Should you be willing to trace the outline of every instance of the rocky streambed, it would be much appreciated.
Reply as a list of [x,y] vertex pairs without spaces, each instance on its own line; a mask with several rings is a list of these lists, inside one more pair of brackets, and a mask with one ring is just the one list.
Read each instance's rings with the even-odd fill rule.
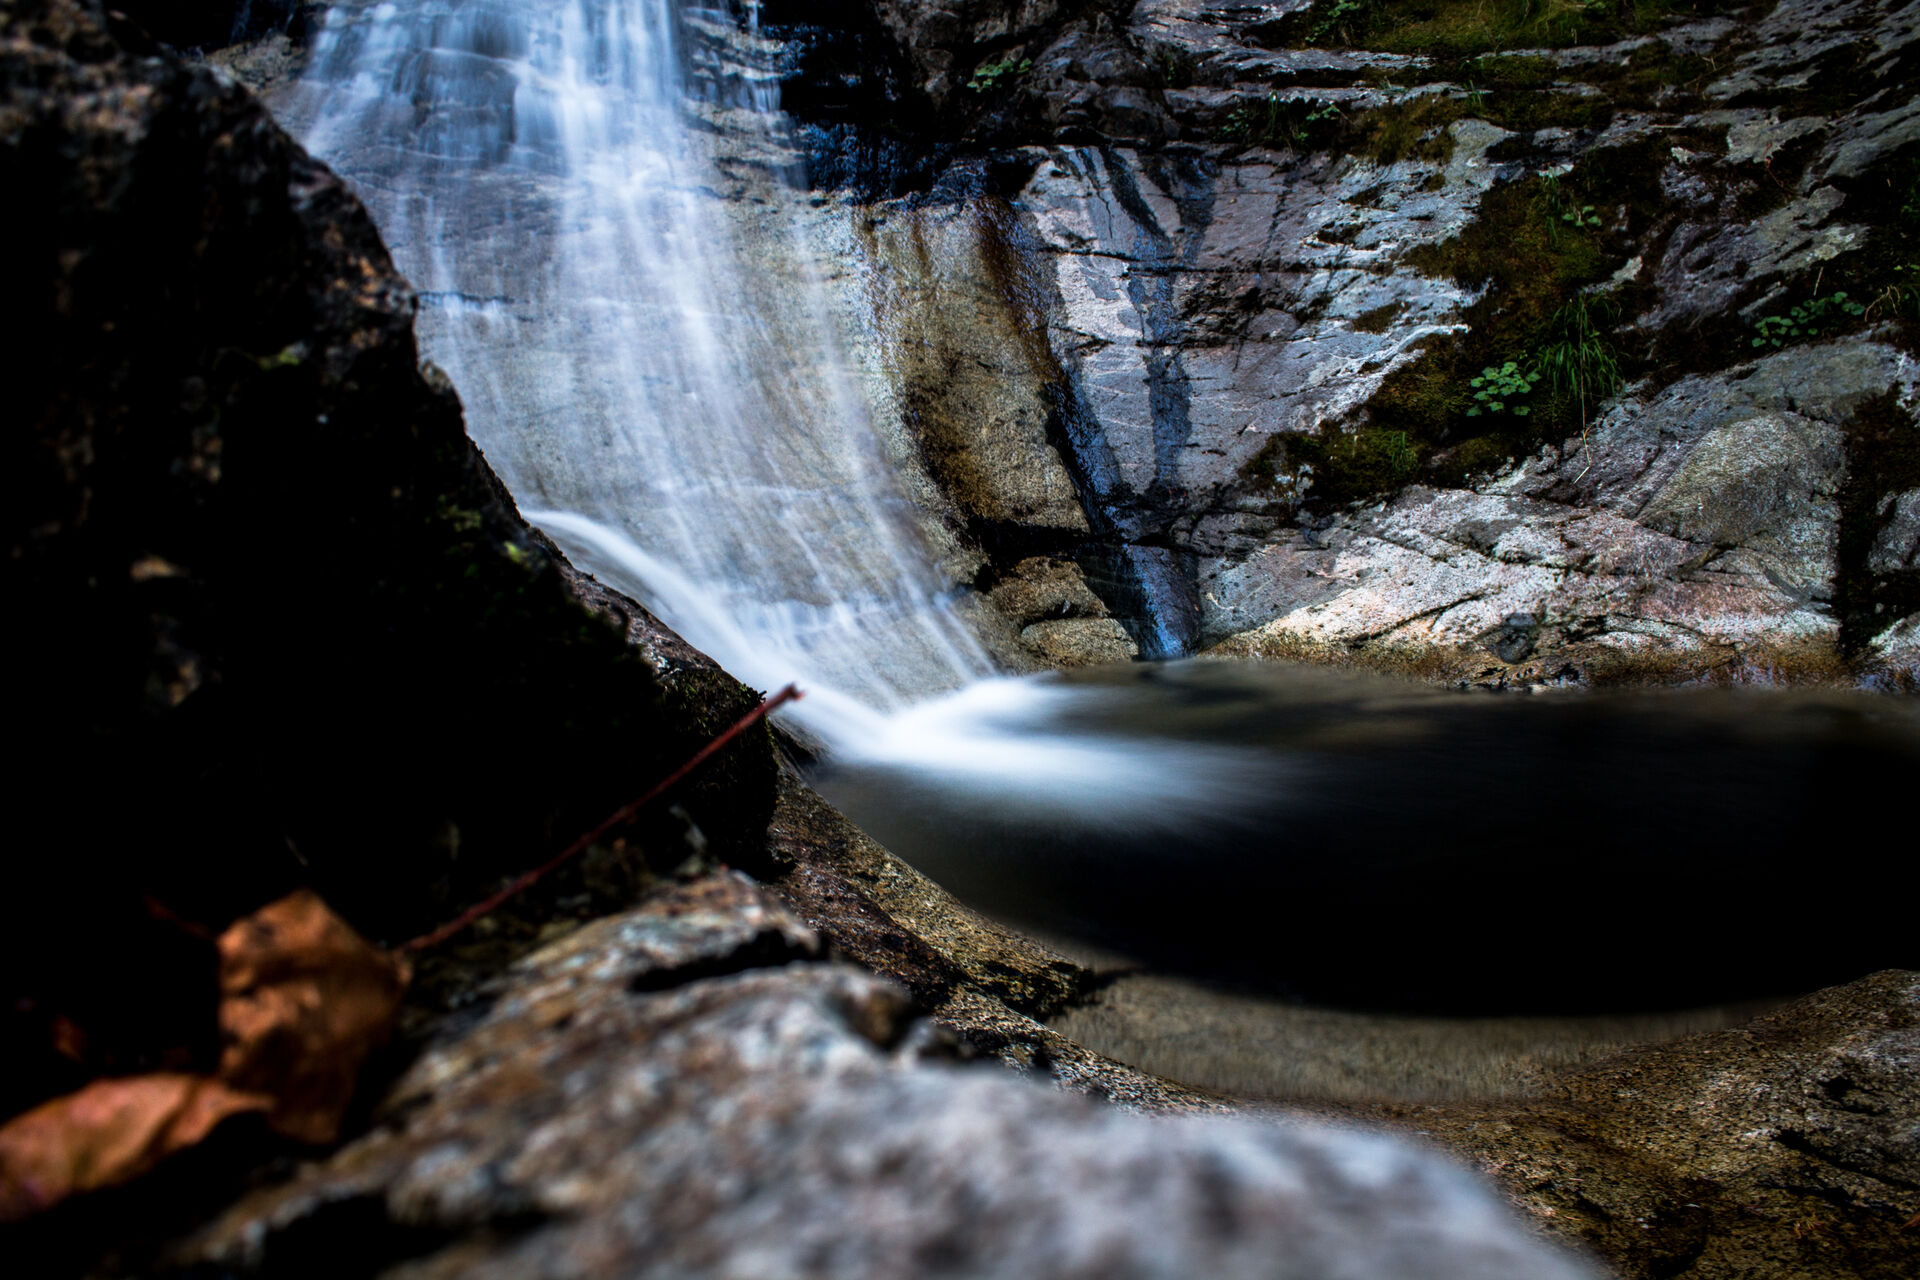
[[[332,1152],[249,1144],[13,1228],[11,1248],[56,1270],[148,1274],[451,1274],[1576,1276],[1906,1275],[1914,1265],[1920,990],[1910,972],[1874,974],[1734,1026],[1537,1072],[1518,1097],[1251,1108],[1101,1057],[1048,1025],[1104,977],[975,915],[831,810],[758,731],[688,790],[459,945],[425,957],[397,1050],[371,1080],[353,1138]],[[1576,433],[1538,439],[1472,474],[1454,437],[1346,418],[1425,364],[1479,365],[1465,315],[1500,287],[1404,271],[1308,267],[1299,246],[1380,247],[1276,231],[1300,166],[1481,199],[1420,243],[1443,245],[1489,214],[1503,126],[1460,112],[1390,159],[1278,144],[1296,112],[1235,116],[1285,77],[1355,117],[1419,88],[1351,83],[1423,56],[1290,47],[1286,15],[1140,9],[1126,13],[850,11],[806,49],[863,48],[926,140],[877,140],[816,102],[816,166],[858,196],[868,284],[920,355],[901,365],[899,454],[927,477],[929,521],[1032,662],[1222,646],[1399,665],[1478,684],[1709,675],[1900,683],[1909,358],[1900,319],[1661,381],[1649,368]],[[461,427],[455,390],[417,361],[413,297],[352,194],[288,140],[241,87],[81,0],[6,0],[0,156],[12,192],[5,243],[31,338],[11,349],[9,593],[35,625],[8,629],[12,669],[36,674],[17,721],[38,762],[22,788],[23,882],[6,907],[11,1111],[94,1074],[205,1052],[193,964],[142,897],[216,924],[295,882],[316,883],[370,937],[401,939],[539,857],[683,757],[755,699],[630,602],[580,574],[524,523]],[[1724,158],[1688,134],[1648,134],[1721,180],[1821,181],[1857,200],[1834,156],[1905,157],[1899,103],[1871,93],[1903,68],[1913,23],[1864,4],[1790,17],[1793,40],[1705,15],[1666,46],[1732,79]],[[1815,188],[1784,203],[1814,254],[1796,267],[1728,269],[1736,300],[1840,258],[1845,204]],[[1829,104],[1773,151],[1737,152],[1734,124],[1761,125],[1852,49],[1861,106]],[[1206,260],[1221,175],[1243,170],[1274,267]],[[1309,357],[1278,312],[1356,357],[1351,371],[1256,377],[1243,363]],[[1194,292],[1253,284],[1245,333],[1202,343]],[[1192,388],[1207,364],[1271,415],[1254,428]],[[1550,157],[1591,143],[1592,118],[1526,132]],[[1353,290],[1302,321],[1263,289]],[[53,1013],[103,1030],[77,1059],[47,1033]],[[1012,196],[1055,182],[1054,230]],[[1462,594],[1393,612],[1455,570]],[[820,65],[800,56],[790,86],[801,112]],[[284,70],[281,38],[233,56]],[[1396,482],[1360,493],[1376,444]],[[1447,82],[1445,114],[1487,88]],[[1577,44],[1539,59],[1582,67]]]

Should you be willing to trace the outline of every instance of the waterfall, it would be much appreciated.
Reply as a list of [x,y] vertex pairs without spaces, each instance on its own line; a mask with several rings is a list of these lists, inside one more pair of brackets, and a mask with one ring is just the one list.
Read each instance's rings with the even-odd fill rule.
[[797,681],[808,696],[790,712],[836,759],[910,773],[953,791],[1117,820],[1157,813],[1171,796],[1223,799],[1234,775],[1222,753],[1188,745],[1160,749],[1051,728],[1077,696],[1070,687],[1002,678],[957,613],[881,451],[808,226],[814,202],[777,99],[774,49],[722,13],[681,7],[673,0],[342,0],[326,12],[305,77],[274,105],[311,150],[354,183],[421,298],[420,344],[460,389],[470,430],[528,517],[599,578],[635,596],[741,680],[766,690]]
[[528,516],[595,574],[638,597],[746,682],[769,688],[798,679],[824,704],[888,710],[988,675],[990,660],[952,611],[878,447],[798,215],[807,197],[767,65],[754,65],[755,38],[702,39],[729,20],[660,0],[394,0],[329,9],[305,81],[279,106],[315,152],[356,184],[422,299],[422,353],[445,368],[462,394],[471,431]]

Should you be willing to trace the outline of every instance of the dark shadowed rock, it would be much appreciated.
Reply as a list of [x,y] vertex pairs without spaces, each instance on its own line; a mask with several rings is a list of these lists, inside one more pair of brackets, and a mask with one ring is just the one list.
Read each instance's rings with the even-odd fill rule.
[[[19,1024],[23,1070],[9,1073],[9,1104],[58,1088],[72,1070],[36,1027],[57,1013],[90,1030],[89,1069],[136,1070],[173,1045],[205,1056],[214,994],[190,936],[152,920],[142,895],[212,927],[299,883],[310,883],[369,935],[398,940],[440,922],[508,874],[535,864],[675,765],[755,700],[724,676],[664,686],[645,659],[575,603],[553,557],[527,529],[464,431],[458,401],[442,377],[419,366],[412,330],[416,302],[357,200],[226,76],[180,63],[122,21],[77,0],[18,0],[0,8],[0,177],[9,193],[0,240],[16,335],[0,352],[10,405],[4,438],[6,666],[23,677],[7,721],[16,756],[13,844],[18,872],[0,921],[8,1042]],[[628,902],[650,879],[643,848],[672,863],[686,857],[685,823],[663,810],[557,883],[524,929],[504,916],[496,933],[530,938],[542,914]],[[771,803],[771,756],[764,732],[732,752],[679,798],[721,855],[754,850]]]

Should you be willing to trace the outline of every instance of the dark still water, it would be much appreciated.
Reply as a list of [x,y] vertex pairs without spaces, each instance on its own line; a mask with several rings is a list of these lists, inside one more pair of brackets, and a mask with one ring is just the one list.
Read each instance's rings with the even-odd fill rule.
[[1920,965],[1920,867],[1913,827],[1920,776],[1920,706],[1868,695],[1705,690],[1638,693],[1458,694],[1329,670],[1270,664],[1189,662],[1106,669],[1017,682],[1040,693],[966,711],[982,741],[1101,746],[1129,765],[1107,804],[1059,804],[989,768],[971,782],[949,769],[876,760],[823,766],[815,784],[874,836],[978,909],[1018,924],[1107,948],[1155,968],[1308,1001],[1356,1008],[1472,1014],[1665,1009],[1797,992],[1885,967]]

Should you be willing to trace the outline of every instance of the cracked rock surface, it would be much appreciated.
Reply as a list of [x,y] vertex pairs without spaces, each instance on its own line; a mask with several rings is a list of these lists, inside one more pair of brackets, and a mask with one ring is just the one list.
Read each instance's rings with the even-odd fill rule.
[[[1760,661],[1827,662],[1839,625],[1831,609],[1845,459],[1843,423],[1875,393],[1914,403],[1914,358],[1883,344],[1836,343],[1779,353],[1728,374],[1687,378],[1642,403],[1624,396],[1584,440],[1546,451],[1477,491],[1411,488],[1387,505],[1335,518],[1221,570],[1208,588],[1224,620],[1271,612],[1274,620],[1221,641],[1213,652],[1259,656],[1302,653],[1315,644],[1396,652],[1404,662],[1467,671],[1512,614],[1545,619],[1552,661],[1491,663],[1498,678],[1543,679],[1569,663],[1600,672],[1676,648],[1694,654],[1679,670],[1708,659],[1736,667]],[[1901,533],[1897,515],[1882,535],[1890,560]]]

